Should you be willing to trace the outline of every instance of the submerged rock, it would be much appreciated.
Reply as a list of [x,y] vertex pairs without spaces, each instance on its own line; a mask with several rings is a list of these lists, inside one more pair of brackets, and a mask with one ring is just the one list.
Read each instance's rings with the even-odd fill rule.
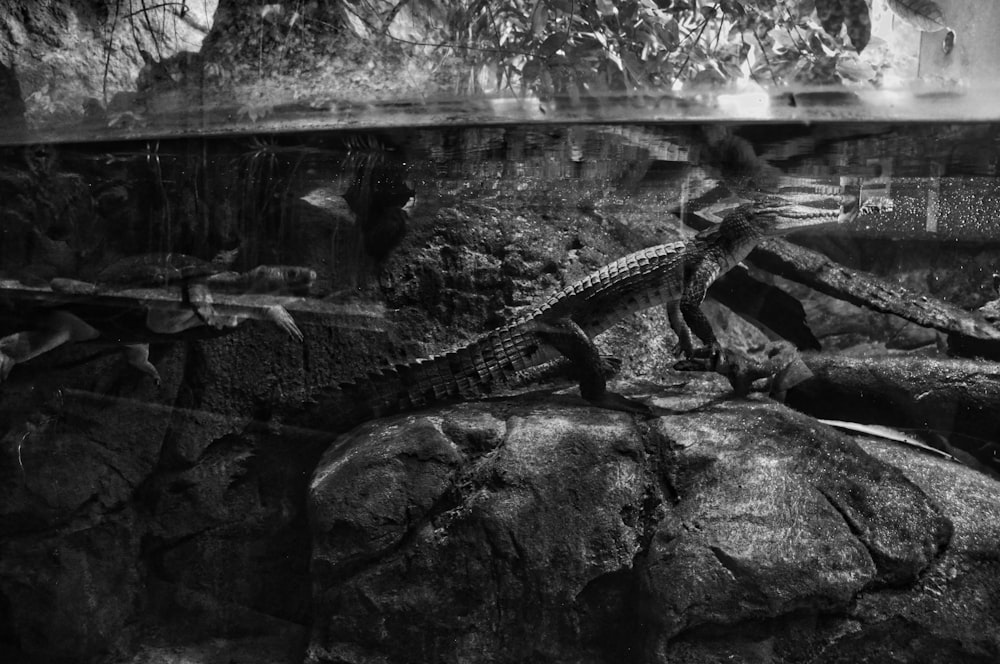
[[[770,402],[693,399],[657,398],[666,416],[648,420],[592,408],[567,397],[472,403],[365,424],[342,438],[326,453],[313,476],[309,498],[313,545],[314,616],[307,661],[578,662],[827,661],[822,653],[848,652],[865,628],[857,607],[921,592],[923,574],[939,565],[952,537],[952,519],[971,528],[972,520],[956,516],[894,466],[866,453],[853,441],[805,416]],[[923,661],[923,655],[896,645],[898,661]],[[921,622],[894,612],[893,619]]]
[[711,662],[996,661],[999,655],[1000,487],[974,471],[900,447],[856,443],[810,418],[763,399],[727,400],[722,378],[698,375],[674,397],[661,390],[652,398],[663,416],[649,419],[592,408],[574,396],[539,393],[447,407],[364,424],[333,442],[324,455],[291,436],[256,437],[204,421],[203,443],[172,441],[171,430],[193,436],[196,412],[161,408],[160,419],[138,417],[133,400],[108,400],[109,424],[85,437],[69,432],[78,417],[37,424],[28,438],[6,437],[3,453],[6,501],[0,522],[0,660],[31,662],[380,662]]

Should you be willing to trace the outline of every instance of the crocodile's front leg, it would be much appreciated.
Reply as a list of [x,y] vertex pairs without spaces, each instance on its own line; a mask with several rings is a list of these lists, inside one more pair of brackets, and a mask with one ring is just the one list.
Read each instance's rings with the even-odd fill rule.
[[[711,355],[717,354],[721,348],[708,319],[701,307],[703,297],[696,301],[688,302],[682,300],[679,305],[683,319],[690,331],[686,334],[689,347],[685,353],[690,357],[705,352]],[[690,338],[691,331],[704,343],[704,351],[694,351]]]
[[[701,307],[707,294],[708,288],[722,272],[719,266],[712,261],[704,261],[685,274],[681,297],[667,305],[669,322],[678,339],[678,343],[684,356],[690,358],[697,356],[717,356],[721,349],[708,318]],[[692,340],[692,331],[706,347],[696,352]]]
[[678,338],[678,342],[672,351],[675,356],[682,355],[688,358],[694,355],[694,349],[691,332],[684,320],[680,309],[680,305],[679,301],[672,301],[667,304],[667,310],[669,323],[671,328]]
[[579,382],[581,396],[593,404],[604,408],[648,415],[652,412],[647,405],[611,392],[607,391],[607,379],[615,373],[614,369],[602,356],[596,346],[579,325],[570,318],[566,317],[545,322],[543,329],[537,331],[543,340],[553,346],[572,363]]

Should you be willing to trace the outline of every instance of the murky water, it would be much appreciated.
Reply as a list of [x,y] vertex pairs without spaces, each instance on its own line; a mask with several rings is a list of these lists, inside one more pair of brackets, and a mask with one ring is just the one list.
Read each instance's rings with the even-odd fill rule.
[[[907,317],[907,299],[936,298],[964,311],[995,307],[994,271],[1000,270],[996,200],[998,127],[992,124],[818,125],[757,124],[744,126],[588,125],[388,130],[383,132],[244,135],[210,138],[24,146],[4,148],[0,185],[5,202],[0,269],[5,347],[3,427],[17,437],[31,408],[53,409],[53,394],[75,389],[99,399],[109,394],[212,413],[219,418],[267,418],[284,404],[371,370],[445,351],[527,312],[560,289],[630,252],[690,237],[718,223],[736,204],[762,192],[811,199],[853,196],[862,213],[844,225],[797,235],[798,241],[845,266],[909,288],[884,302],[864,290],[788,282],[792,269],[776,270],[758,260],[712,287],[714,296],[765,331],[765,339],[788,338],[801,351],[995,355],[991,333],[974,330],[967,344],[946,342],[968,322]],[[665,378],[674,360],[672,334],[657,311],[652,311],[599,342],[622,362],[622,377]],[[762,314],[761,305],[739,307],[741,277],[765,284],[806,305],[798,332],[782,331],[782,314]],[[199,396],[214,391],[241,394],[220,410]],[[748,345],[747,335],[737,331],[734,343]]]
[[[740,127],[659,125],[588,125],[394,130],[361,134],[325,133],[12,147],[5,150],[0,187],[6,204],[0,264],[4,309],[2,334],[31,347],[8,351],[4,387],[72,381],[64,366],[88,366],[85,348],[102,348],[84,376],[140,384],[162,372],[147,368],[138,374],[106,362],[114,345],[152,343],[151,363],[172,346],[260,335],[297,358],[293,366],[279,359],[270,375],[282,396],[264,398],[259,383],[248,389],[258,401],[307,396],[311,390],[375,368],[440,352],[507,321],[579,278],[631,251],[690,236],[718,222],[748,192],[835,197],[849,192],[864,206],[856,220],[799,239],[842,263],[972,311],[995,299],[997,125],[760,124]],[[862,307],[844,313],[793,285],[817,318],[806,322],[822,332],[805,346],[843,352],[866,345],[909,350],[935,347],[937,332],[928,326],[899,335],[905,321],[874,323]],[[659,375],[671,360],[665,351],[660,359],[626,357],[626,375]],[[347,343],[356,334],[364,343],[347,354],[329,344]],[[72,315],[73,324],[53,320],[53,312]],[[24,415],[6,410],[8,428]],[[755,267],[757,277],[774,284],[776,278]],[[76,333],[77,320],[93,331]],[[310,337],[321,328],[325,340]]]

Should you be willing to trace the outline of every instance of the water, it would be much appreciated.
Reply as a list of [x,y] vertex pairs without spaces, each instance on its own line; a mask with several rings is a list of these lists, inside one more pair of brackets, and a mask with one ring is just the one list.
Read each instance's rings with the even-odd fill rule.
[[[342,430],[301,416],[304,401],[327,399],[337,385],[379,369],[449,351],[525,315],[555,293],[629,253],[691,238],[716,224],[755,190],[833,199],[847,193],[864,206],[851,222],[791,236],[807,252],[787,258],[780,244],[768,244],[712,287],[705,309],[722,345],[749,351],[784,338],[803,354],[819,382],[788,390],[788,404],[817,417],[890,426],[993,477],[1000,469],[994,383],[985,378],[999,354],[994,273],[1000,271],[1000,227],[995,223],[999,124],[927,122],[898,125],[841,122],[812,124],[551,124],[392,128],[360,132],[294,132],[8,146],[1,151],[0,346],[8,359],[0,389],[0,477],[5,507],[0,524],[29,569],[38,548],[82,556],[96,571],[66,605],[124,590],[129,602],[156,596],[162,615],[184,615],[192,606],[245,627],[249,609],[302,631],[314,619],[312,585],[326,562],[313,560],[305,496],[320,457]],[[625,318],[596,340],[619,371],[611,387],[633,394],[673,389],[691,376],[675,371],[675,339],[662,306]],[[54,562],[42,586],[63,589],[72,575]],[[577,395],[575,378],[549,375],[540,383]],[[407,472],[364,484],[364,503]],[[86,544],[74,549],[62,527],[82,523]],[[51,616],[50,606],[28,593],[26,615]],[[530,382],[484,392],[488,398],[538,389]],[[963,394],[945,394],[942,386],[966,380]],[[294,269],[263,279],[261,265]],[[714,387],[725,401],[731,386],[720,377]],[[348,563],[362,569],[370,552],[361,551]],[[0,602],[0,621],[18,611]],[[37,652],[58,651],[47,640]]]
[[[8,369],[4,389],[25,393],[23,386],[65,387],[77,374],[89,382],[80,388],[102,396],[108,383],[124,384],[169,405],[171,391],[184,391],[193,362],[180,360],[174,382],[150,387],[142,374],[113,360],[115,342],[153,342],[152,363],[220,345],[202,339],[218,337],[237,355],[250,352],[243,344],[270,344],[272,353],[235,381],[261,413],[368,370],[445,351],[520,315],[560,288],[634,250],[687,237],[719,221],[737,198],[753,190],[834,197],[850,189],[865,205],[859,218],[837,228],[799,235],[799,241],[847,265],[911,287],[910,298],[927,293],[970,311],[994,300],[997,126],[990,124],[843,124],[761,124],[703,130],[693,125],[543,125],[256,135],[11,147],[4,151],[2,192],[8,202],[0,269],[5,295],[4,336],[46,328],[52,310],[71,312],[97,329],[98,336],[54,347]],[[801,347],[849,351],[867,346],[929,353],[952,328],[921,326],[854,307],[847,312],[812,291],[788,284],[815,317],[807,322],[820,332],[791,339]],[[661,377],[673,360],[659,331],[650,342],[614,332],[604,344],[623,356],[625,376]],[[192,276],[215,278],[213,325],[192,314],[180,284]],[[249,271],[260,266],[290,266],[310,275],[309,283],[250,283]],[[295,323],[276,324],[265,307],[283,307]],[[774,285],[786,282],[754,267],[754,276]],[[655,310],[631,325],[657,325]],[[144,316],[152,309],[164,320],[151,326]],[[8,426],[17,429],[18,414],[8,413]],[[213,366],[210,371],[224,376],[232,367]],[[864,295],[841,294],[855,306]]]

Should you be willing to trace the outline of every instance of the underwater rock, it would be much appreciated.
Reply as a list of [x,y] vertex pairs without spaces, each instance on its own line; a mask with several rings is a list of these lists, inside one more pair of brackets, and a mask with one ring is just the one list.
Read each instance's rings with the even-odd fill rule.
[[[192,660],[225,662],[249,652],[240,662],[300,662],[309,607],[308,538],[303,506],[306,482],[320,452],[240,434],[251,397],[215,380],[209,390],[200,380],[208,362],[220,361],[210,354],[204,362],[195,343],[170,345],[157,354],[163,385],[132,374],[116,354],[64,367],[74,348],[39,360],[52,361],[1,386],[0,420],[6,428],[0,447],[0,662],[136,662]],[[205,344],[211,351],[255,355],[226,374],[253,369],[267,376],[282,368],[281,344],[293,344],[264,326],[254,327],[228,344]],[[42,390],[48,395],[41,400],[28,392]],[[302,372],[300,364],[285,370]]]
[[[326,452],[291,435],[251,436],[195,418],[184,430],[191,434],[201,420],[208,430],[198,445],[176,442],[178,419],[195,413],[162,408],[162,420],[128,412],[139,403],[119,398],[103,405],[109,424],[85,437],[66,433],[78,412],[46,428],[41,420],[22,451],[25,475],[5,447],[6,510],[0,524],[0,655],[16,661],[144,662],[186,659],[209,662],[310,662],[701,661],[857,661],[891,647],[898,661],[994,661],[1000,648],[995,610],[1000,488],[972,471],[897,446],[866,449],[814,420],[762,399],[720,400],[728,389],[722,377],[696,375],[680,394],[659,393],[651,399],[666,415],[651,420],[590,407],[573,395],[526,396],[457,405],[364,424],[340,438]],[[236,410],[238,394],[225,403],[207,390],[200,403]],[[167,370],[165,386],[179,378]]]
[[968,465],[1000,479],[1000,389],[997,363],[951,358],[936,358],[917,355],[867,355],[859,357],[846,357],[837,354],[819,353],[802,356],[814,375],[789,391],[788,404],[815,417],[878,424],[912,432],[934,447],[957,458]]
[[313,545],[314,617],[307,662],[351,662],[708,661],[764,649],[815,652],[857,627],[850,613],[858,599],[915,592],[921,572],[936,564],[953,528],[941,507],[896,468],[863,452],[854,442],[809,418],[764,400],[724,401],[687,391],[685,398],[656,397],[655,402],[673,413],[650,421],[588,407],[568,396],[466,404],[365,424],[345,436],[326,452],[313,476],[309,498]]
[[310,500],[314,539],[313,570],[316,613],[308,661],[486,661],[494,652],[515,660],[574,658],[561,634],[578,632],[581,615],[576,598],[595,580],[628,568],[641,548],[644,494],[656,494],[655,480],[640,472],[646,453],[626,415],[584,408],[466,404],[433,413],[371,423],[355,430],[327,453],[313,477]]
[[[127,510],[98,524],[77,528],[64,528],[14,537],[5,537],[0,548],[0,614],[6,623],[0,639],[0,653],[6,662],[75,662],[94,661],[119,639],[123,627],[137,611],[142,600],[141,572],[136,563],[138,544],[134,516]],[[5,655],[4,649],[12,647],[19,654],[32,654],[33,660]]]

